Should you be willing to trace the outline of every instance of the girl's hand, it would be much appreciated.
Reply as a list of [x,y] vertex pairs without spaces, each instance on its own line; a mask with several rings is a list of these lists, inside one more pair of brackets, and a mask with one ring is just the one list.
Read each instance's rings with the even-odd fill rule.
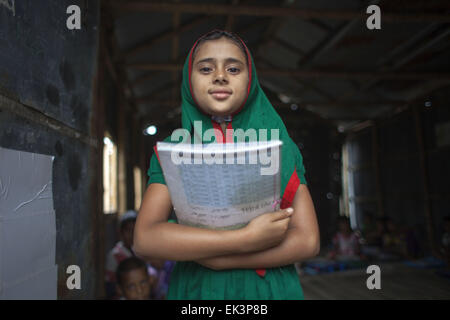
[[259,216],[255,218],[244,228],[247,235],[248,235],[247,239],[246,250],[250,252],[262,250],[278,245],[284,238],[288,229],[290,218],[293,212],[293,208],[288,208],[279,211],[267,213]]

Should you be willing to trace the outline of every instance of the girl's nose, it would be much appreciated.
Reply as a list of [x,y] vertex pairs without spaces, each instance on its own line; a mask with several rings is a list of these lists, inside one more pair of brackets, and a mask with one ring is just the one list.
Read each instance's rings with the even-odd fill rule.
[[223,72],[217,72],[214,78],[214,81],[212,81],[216,84],[219,84],[228,83],[228,80],[226,76]]

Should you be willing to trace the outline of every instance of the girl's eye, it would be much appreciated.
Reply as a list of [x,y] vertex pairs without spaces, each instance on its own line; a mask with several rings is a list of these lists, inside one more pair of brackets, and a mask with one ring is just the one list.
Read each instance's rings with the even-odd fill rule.
[[210,72],[211,70],[211,68],[207,67],[204,67],[200,68],[200,71],[204,73]]
[[237,73],[241,70],[240,69],[233,67],[232,67],[228,69],[231,73]]

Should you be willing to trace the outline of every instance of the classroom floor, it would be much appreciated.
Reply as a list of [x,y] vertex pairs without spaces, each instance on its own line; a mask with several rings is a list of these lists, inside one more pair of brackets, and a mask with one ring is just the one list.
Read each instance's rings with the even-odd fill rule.
[[306,300],[329,300],[340,299],[344,300],[351,299],[365,300],[382,299],[394,300],[397,299],[405,299],[409,300],[418,299],[450,299],[450,279],[435,274],[437,269],[423,269],[407,266],[400,262],[390,263],[379,264],[381,271],[381,289],[377,289],[369,290],[366,285],[366,281],[370,274],[367,274],[365,269],[350,270],[316,275],[300,275],[300,279]]

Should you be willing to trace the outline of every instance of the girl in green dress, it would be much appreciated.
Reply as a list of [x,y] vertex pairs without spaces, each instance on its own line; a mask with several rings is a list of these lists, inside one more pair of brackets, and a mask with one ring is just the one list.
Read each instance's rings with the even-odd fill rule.
[[[280,166],[281,174],[280,192],[281,198],[280,210],[264,214],[252,220],[246,227],[236,230],[210,230],[182,225],[168,221],[172,205],[159,161],[156,146],[150,162],[148,186],[143,199],[136,224],[134,236],[134,250],[140,256],[147,259],[164,259],[177,261],[172,272],[167,299],[254,299],[304,299],[303,293],[294,263],[317,255],[319,248],[319,232],[313,203],[306,184],[304,164],[299,149],[289,136],[284,124],[260,87],[252,57],[244,42],[236,35],[220,30],[213,30],[197,40],[191,49],[184,65],[181,91],[182,97],[182,127],[195,135],[194,121],[202,121],[203,130],[214,128],[216,133],[215,143],[236,143],[232,130],[241,129],[267,129],[269,140],[271,129],[278,129],[279,139],[283,141]],[[163,140],[171,142],[171,136]]]

